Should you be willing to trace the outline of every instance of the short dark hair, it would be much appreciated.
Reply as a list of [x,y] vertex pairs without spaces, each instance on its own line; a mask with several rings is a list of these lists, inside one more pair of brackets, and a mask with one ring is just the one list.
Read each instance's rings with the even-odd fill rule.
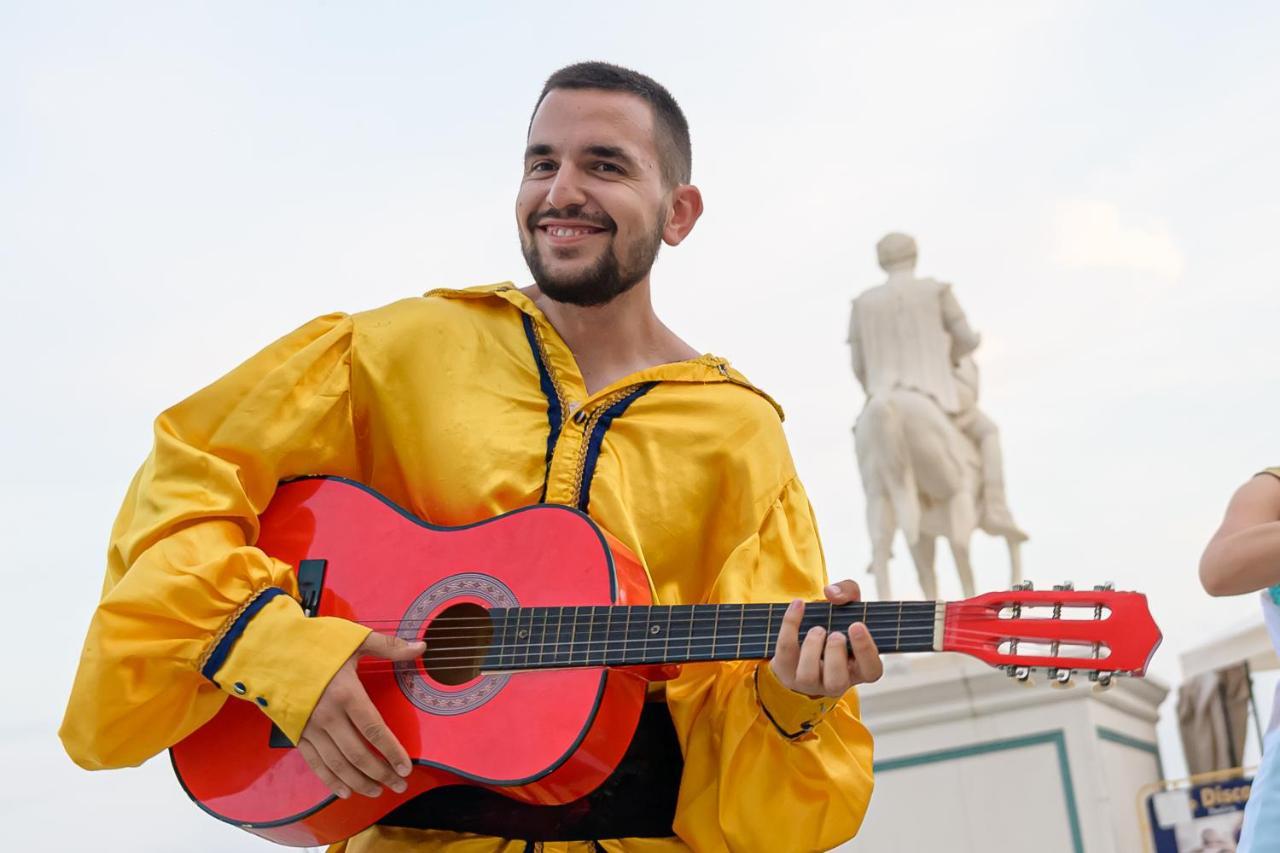
[[679,105],[667,89],[648,76],[626,68],[605,62],[592,61],[569,65],[553,73],[546,82],[531,115],[530,128],[533,118],[545,97],[554,89],[594,89],[629,93],[641,97],[652,106],[655,119],[655,139],[659,153],[664,182],[669,186],[690,183],[692,156],[688,123]]

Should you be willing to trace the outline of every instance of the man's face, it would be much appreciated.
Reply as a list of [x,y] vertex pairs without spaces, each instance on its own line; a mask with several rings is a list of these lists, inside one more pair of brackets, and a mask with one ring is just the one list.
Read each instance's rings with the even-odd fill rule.
[[654,133],[654,115],[646,100],[631,94],[605,91],[556,89],[546,94],[531,124],[516,212],[523,254],[540,289],[553,300],[578,305],[601,305],[646,278],[661,244],[671,196],[664,184]]

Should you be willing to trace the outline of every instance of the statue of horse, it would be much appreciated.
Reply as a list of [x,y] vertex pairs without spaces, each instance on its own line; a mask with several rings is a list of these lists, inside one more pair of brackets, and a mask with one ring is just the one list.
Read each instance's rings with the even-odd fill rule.
[[[940,535],[948,541],[966,598],[976,594],[969,549],[970,540],[982,514],[981,460],[978,451],[930,396],[907,389],[897,388],[869,398],[854,427],[855,448],[867,502],[866,513],[873,550],[869,572],[875,576],[878,598],[891,599],[889,563],[895,530],[902,530],[911,551],[925,599],[938,599],[935,567],[935,540]],[[1010,556],[1012,585],[1022,581],[1019,538],[1005,536]]]

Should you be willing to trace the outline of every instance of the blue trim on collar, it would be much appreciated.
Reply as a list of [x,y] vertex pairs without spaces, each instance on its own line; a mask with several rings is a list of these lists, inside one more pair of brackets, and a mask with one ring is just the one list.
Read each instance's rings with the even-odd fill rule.
[[232,648],[243,632],[252,618],[270,601],[279,595],[286,594],[283,589],[273,587],[265,589],[249,604],[235,621],[211,654],[201,671],[203,676],[217,685],[214,675],[221,669],[230,653]]
[[548,414],[549,430],[545,455],[543,488],[538,502],[545,502],[548,485],[550,469],[555,446],[563,425],[563,415],[558,394],[542,355],[534,329],[532,318],[527,314],[522,314],[523,325],[528,342],[539,373],[540,386],[548,401]]
[[588,441],[583,475],[577,508],[585,513],[589,504],[591,484],[601,448],[604,436],[614,418],[621,416],[631,404],[659,383],[650,382],[642,385],[609,407],[597,422]]

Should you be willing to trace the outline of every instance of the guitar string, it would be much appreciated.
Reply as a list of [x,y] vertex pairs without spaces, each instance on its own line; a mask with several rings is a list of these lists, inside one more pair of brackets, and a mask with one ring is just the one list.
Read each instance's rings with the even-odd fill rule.
[[[601,610],[648,609],[656,612],[666,608],[699,608],[775,608],[788,606],[781,604],[660,605],[585,605],[538,605],[527,607],[505,608],[489,608],[487,612],[508,614],[516,611],[525,612],[531,611],[552,612],[574,610],[581,611],[590,609]],[[932,613],[940,602],[944,605],[946,614],[992,614],[1010,607],[992,608],[982,605],[972,605],[921,600],[901,602],[903,605],[922,610],[927,609]],[[459,622],[484,623],[490,616],[446,616],[442,615],[428,621],[433,623],[444,622]],[[359,624],[396,623],[406,621],[405,617],[395,618],[367,618],[356,620]],[[898,615],[899,602],[871,602],[870,605],[887,605],[881,609],[885,615]],[[1064,610],[1069,607],[1092,613],[1094,604],[1069,605],[1063,604]],[[763,615],[760,610],[745,610],[727,612],[731,618],[741,612],[745,615]],[[835,605],[836,613],[845,612],[840,608],[857,608],[859,603]],[[826,602],[806,602],[806,612],[810,612],[812,607],[822,607]],[[1022,620],[1033,621],[1042,618],[1046,621],[1051,621],[1051,617],[1036,617],[1022,616]],[[1099,621],[1091,617],[1087,619],[1061,619],[1058,621]],[[1033,609],[1051,610],[1055,605],[1046,604]],[[715,615],[705,611],[694,615]],[[993,615],[989,618],[1009,618]],[[872,615],[872,611],[866,610],[868,617]],[[1032,605],[1023,605],[1026,609]]]
[[[682,658],[673,661],[662,657],[652,660],[591,661],[585,660],[545,661],[535,662],[471,661],[464,665],[423,667],[430,673],[457,672],[472,672],[483,675],[499,672],[528,672],[545,670],[614,667],[678,665],[685,663],[746,661],[771,659],[774,655],[766,653],[739,657],[718,657],[713,649],[707,649],[711,656]],[[1082,670],[1117,671],[1115,665],[1108,665],[1106,658],[1077,657],[1020,654],[1016,655],[1001,655],[1002,660],[997,665],[1011,664],[1033,666],[1052,666]],[[380,662],[375,665],[358,667],[361,673],[395,672],[399,669],[390,662]],[[930,648],[896,650],[886,653],[915,653],[934,651]]]
[[[563,635],[566,629],[574,633],[580,631],[600,634],[592,638],[592,642],[654,642],[654,637],[631,637],[634,633],[651,631],[653,626],[668,627],[664,638],[671,635],[671,628],[689,628],[692,636],[701,629],[712,627],[717,640],[759,636],[747,632],[766,627],[769,635],[777,635],[770,619],[745,620],[737,630],[724,630],[724,626],[690,620],[659,620],[629,623],[597,620],[564,622],[548,619],[540,622],[505,621],[484,624],[486,630],[462,629],[472,633],[447,635],[441,639],[451,642],[492,641],[496,636],[503,645],[513,629],[517,632],[537,631],[543,637]],[[891,632],[899,629],[908,634],[914,631],[930,634],[938,629],[937,619],[912,617],[899,620],[874,619],[853,621],[838,628],[842,633],[856,624],[862,624],[874,633],[878,631]],[[989,637],[1001,632],[969,628],[962,625],[949,625],[944,622],[942,628],[946,634],[979,637]],[[430,628],[422,635],[415,629],[378,628],[373,633],[405,639],[433,634]],[[819,621],[800,624],[797,629],[806,633],[814,627],[828,628]],[[1052,622],[1060,626],[1098,624],[1088,620]],[[1019,639],[1035,640],[1029,633],[1009,631],[1010,635],[1017,633]],[[622,630],[626,636],[609,638],[606,634]],[[1013,623],[1010,628],[1031,627]],[[1060,636],[1046,638],[1067,641]],[[1036,620],[1048,625],[1052,620]],[[557,640],[543,640],[551,644]],[[527,640],[518,636],[512,639]]]
[[[636,632],[648,632],[657,622],[631,625],[606,625],[596,622],[589,624],[557,625],[554,634],[548,630],[550,623],[529,624],[523,628],[514,624],[502,625],[497,630],[449,637],[449,649],[466,650],[496,647],[511,648],[535,645],[626,644],[667,643],[694,640],[713,640],[718,643],[738,640],[753,641],[763,636],[776,637],[778,632],[769,624],[743,625],[745,630],[708,637],[694,634],[697,628],[707,626],[685,621],[668,623],[667,634],[633,637]],[[1073,639],[1060,633],[1056,636],[1038,637],[1024,633],[1004,635],[993,632],[943,625],[943,633],[947,636],[965,638],[991,638],[995,636],[1031,643],[1057,641],[1061,643],[1088,645],[1095,641],[1091,638],[1081,637]],[[863,623],[873,635],[879,632],[887,636],[892,633],[902,637],[917,638],[935,635],[938,627],[935,620],[876,621]],[[579,630],[599,630],[600,635],[583,640],[550,638],[563,636],[566,626],[574,635]],[[508,638],[512,631],[536,631],[543,639],[536,641],[529,637]],[[373,632],[411,641],[410,634],[391,630]],[[826,628],[822,624],[802,625],[797,627],[806,634],[815,627]],[[671,628],[682,630],[688,625],[692,632],[679,637]],[[477,646],[459,646],[452,643],[470,641],[483,643]],[[608,636],[609,631],[625,631],[625,636]],[[845,632],[849,628],[841,627],[838,631]],[[763,633],[757,630],[762,627],[767,628]]]
[[[404,620],[396,624],[386,623],[373,625],[356,619],[356,624],[364,625],[381,634],[395,636],[401,633],[418,633],[424,626],[427,632],[445,639],[453,639],[459,636],[478,635],[503,625],[516,624],[515,618],[480,620],[465,626],[438,626],[434,620]],[[694,617],[678,616],[674,619],[644,618],[629,620],[633,629],[657,624],[692,625],[701,628],[714,624],[720,630],[732,633],[733,626],[779,621],[776,616],[761,614],[731,621],[715,620],[711,615]],[[561,619],[553,614],[542,619],[519,619],[520,626],[535,625],[540,628],[547,625],[565,626],[570,628],[611,630],[627,625],[627,619],[584,614]],[[841,614],[831,620],[807,615],[801,624],[810,627],[814,625],[843,624],[845,628],[854,624],[901,625],[933,625],[938,621],[935,615],[930,613],[899,620],[885,617],[850,618],[848,614]],[[1038,619],[1034,620],[998,620],[998,625],[1007,629],[1026,628],[1041,624],[1072,625],[1098,624],[1107,620],[1065,620]],[[963,620],[944,620],[947,630],[971,630]]]
[[[688,620],[634,622],[629,626],[622,622],[556,622],[554,627],[557,637],[566,631],[599,633],[592,641],[624,642],[625,637],[605,637],[608,632],[625,631],[628,637],[637,632],[650,632],[653,626],[666,627],[669,635],[673,627],[682,630],[687,626],[693,631],[710,626],[707,622],[699,623]],[[552,620],[537,623],[502,622],[494,629],[461,635],[455,634],[446,638],[449,642],[474,640],[489,640],[502,633],[537,630],[543,638],[551,635]],[[869,620],[865,622],[852,622],[838,630],[843,632],[855,624],[863,624],[870,630],[892,631],[901,628],[905,631],[921,631],[931,634],[936,628],[936,619],[881,620]],[[770,620],[759,620],[749,623],[744,623],[739,630],[715,631],[717,639],[747,638],[760,635],[749,632],[765,627],[769,635],[776,635]],[[417,631],[406,631],[384,628],[373,633],[405,639],[411,635],[417,636]],[[991,633],[958,627],[951,627],[950,633],[971,633],[977,636],[987,636]],[[798,628],[806,632],[814,627],[827,627],[816,623],[802,624]],[[630,641],[656,641],[651,637],[633,637]],[[515,637],[521,641],[528,637]]]
[[[642,652],[657,651],[649,646],[662,642],[664,655],[670,653],[671,649],[667,637],[633,640],[621,638],[574,641],[550,641],[496,646],[492,644],[467,647],[447,647],[442,651],[451,652],[474,650],[485,650],[499,659],[509,655],[513,658],[523,657],[526,664],[532,655],[577,654],[577,647],[587,646],[586,656],[596,653],[627,653],[638,649]],[[720,639],[703,637],[675,638],[677,650],[682,642],[688,655],[696,649],[700,651],[713,650],[729,642],[738,642],[736,635]],[[902,638],[911,643],[933,638],[933,633],[916,630],[901,636],[896,645],[902,645]],[[431,658],[431,664],[459,660],[475,663],[477,655],[462,655]],[[742,641],[752,645],[760,640],[775,637],[773,633],[744,635]],[[1093,644],[1087,640],[1062,640],[1061,643],[1069,647],[1089,648]],[[1045,637],[1019,640],[1028,644],[1047,645],[1049,641]],[[1058,654],[1059,659],[1086,659],[1080,655]],[[1024,654],[1025,657],[1045,658],[1053,655]],[[1106,657],[1090,658],[1093,661],[1104,661]],[[988,634],[978,634],[985,639],[990,639]]]
[[[497,651],[496,666],[503,666],[502,658],[509,655],[513,659],[507,663],[514,668],[537,668],[529,659],[535,652],[541,655],[566,653],[570,656],[576,653],[571,646],[589,646],[580,664],[571,658],[567,661],[542,661],[543,668],[554,668],[564,666],[604,666],[603,656],[613,653],[630,653],[639,648],[641,652],[658,651],[648,647],[659,642],[664,642],[663,655],[669,654],[670,647],[665,638],[637,640],[614,639],[568,642],[527,643],[520,646],[501,646],[511,651]],[[1083,655],[1065,655],[1029,654],[1025,653],[1017,655],[1001,654],[1013,661],[1021,659],[1052,660],[1062,665],[1071,662],[1077,668],[1087,668],[1087,664],[1103,665],[1108,657],[1087,657]],[[431,659],[431,671],[473,670],[484,667],[486,660],[477,661],[476,654]],[[695,651],[715,653],[716,648],[732,640],[740,647],[737,636],[722,640],[697,637],[700,642],[685,642],[686,654],[692,655]],[[766,640],[760,654],[728,659],[760,659],[772,657],[767,640],[776,635],[769,633],[745,636],[741,639],[750,644]],[[394,661],[376,660],[362,667],[364,671],[394,670]],[[917,642],[932,638],[934,632],[914,630],[906,633],[905,639],[909,642]],[[1089,640],[1064,641],[1083,650],[1093,644]],[[467,661],[467,665],[439,667],[434,664],[457,660]],[[697,662],[698,658],[680,658],[673,660],[657,661],[652,663]],[[1032,638],[1020,640],[1025,643],[1048,644],[1049,638]],[[595,651],[603,655],[599,663],[585,663]],[[491,657],[496,649],[492,644],[470,648],[490,651]],[[445,649],[450,652],[466,650],[466,646]],[[977,633],[984,640],[991,638],[987,633]],[[896,644],[901,646],[903,637],[899,636]],[[682,638],[677,638],[675,643],[679,644]],[[524,661],[517,661],[516,657],[522,657]]]

